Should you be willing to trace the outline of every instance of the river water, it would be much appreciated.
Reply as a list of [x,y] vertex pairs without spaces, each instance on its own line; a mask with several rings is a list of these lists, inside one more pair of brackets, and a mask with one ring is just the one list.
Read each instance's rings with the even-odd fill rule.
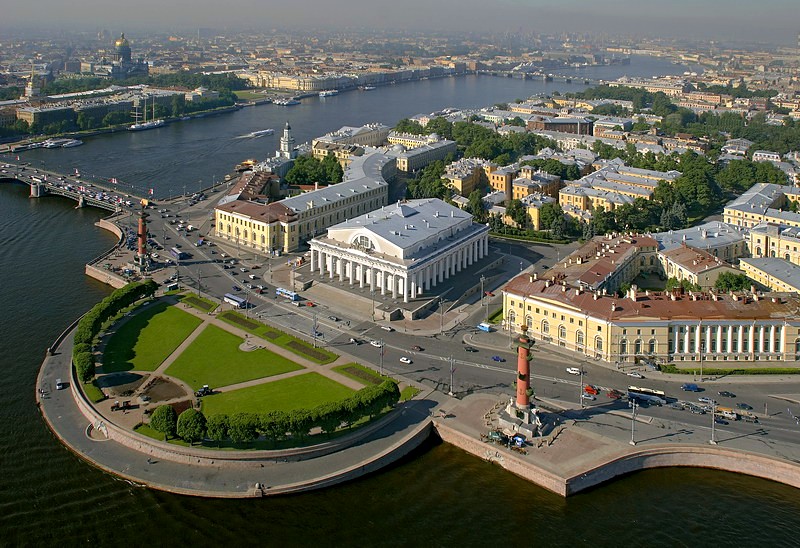
[[[432,442],[401,463],[370,477],[321,492],[254,501],[201,500],[137,488],[94,469],[62,447],[49,433],[34,404],[35,379],[45,350],[62,329],[109,292],[107,287],[83,275],[83,264],[111,246],[114,237],[92,225],[103,213],[91,209],[73,210],[74,203],[59,198],[29,200],[25,186],[4,184],[0,188],[0,297],[4,307],[0,353],[5,374],[0,391],[0,545],[108,544],[127,545],[209,544],[255,542],[279,546],[305,546],[313,543],[328,546],[488,546],[515,542],[547,546],[575,545],[796,546],[800,520],[800,500],[795,489],[759,479],[706,470],[672,469],[641,472],[566,500],[447,445]],[[346,93],[323,101],[313,97],[296,107],[263,106],[152,131],[96,137],[77,149],[30,151],[26,156],[54,168],[87,170],[133,182],[139,190],[156,186],[161,195],[186,185],[207,183],[245,157],[269,155],[278,138],[234,139],[238,135],[271,126],[278,130],[289,116],[299,142],[346,124],[380,121],[390,124],[401,117],[451,106],[480,106],[554,89],[580,87],[484,77],[469,77],[404,84],[374,91]],[[663,64],[623,67],[627,74],[662,74],[678,68]],[[600,69],[602,77],[612,77],[614,68]]]

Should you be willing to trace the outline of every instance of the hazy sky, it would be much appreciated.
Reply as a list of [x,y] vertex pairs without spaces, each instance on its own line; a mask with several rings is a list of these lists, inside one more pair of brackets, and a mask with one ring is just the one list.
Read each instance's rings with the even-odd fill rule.
[[402,28],[428,30],[530,30],[537,32],[575,31],[614,34],[671,35],[795,43],[800,27],[800,2],[795,0],[417,0],[53,0],[0,0],[0,26],[31,26],[130,29],[152,27],[155,31],[168,28],[183,29],[197,27],[258,28],[269,29],[284,26]]

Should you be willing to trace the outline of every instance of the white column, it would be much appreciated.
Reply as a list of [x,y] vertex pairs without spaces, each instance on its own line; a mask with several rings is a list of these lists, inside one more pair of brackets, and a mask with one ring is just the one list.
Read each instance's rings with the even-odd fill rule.
[[431,269],[433,267],[429,266],[424,269],[423,274],[423,287],[424,287],[423,291],[430,291],[430,286],[432,274]]
[[442,256],[437,262],[437,283],[440,283],[444,281],[444,270],[446,266],[446,258]]
[[673,326],[674,332],[674,354],[682,353],[679,344],[679,339],[680,335],[679,333],[678,326]]
[[733,330],[733,326],[729,325],[728,327],[727,325],[727,344],[726,353],[731,354],[733,350],[732,349]]
[[411,286],[410,284],[411,292],[411,298],[416,298],[417,296],[417,275],[418,274],[414,273],[410,275],[411,277]]
[[386,272],[381,269],[378,271],[378,275],[380,279],[381,295],[385,295],[386,287]]
[[738,344],[737,351],[740,353],[744,352],[743,351],[743,334],[745,326],[741,325],[740,324],[738,331]]
[[353,287],[354,281],[354,277],[356,266],[356,265],[351,259],[348,264],[349,264],[349,285]]
[[324,276],[325,267],[327,258],[327,254],[323,253],[325,252],[320,251],[319,266],[319,271],[321,276]]
[[390,275],[392,282],[391,280],[392,297],[396,299],[397,296],[398,282],[396,274],[392,273]]
[[344,260],[340,257],[337,259],[338,267],[339,281],[343,283],[345,272],[346,264]]
[[313,275],[313,273],[315,269],[315,261],[316,251],[312,248],[310,255],[310,271]]
[[717,337],[716,346],[716,352],[720,355],[723,351],[721,343],[722,343],[722,327],[723,326],[720,325],[716,326],[716,339]]
[[710,344],[711,340],[711,326],[706,326],[705,331],[705,350],[707,353],[710,352],[711,346]]
[[755,325],[750,325],[748,330],[749,346],[749,352],[756,354],[757,350],[755,346]]
[[359,263],[357,266],[357,273],[359,281],[359,288],[363,289],[364,285],[364,265]]
[[693,351],[690,347],[690,332],[693,328],[689,326],[686,326],[686,329],[684,335],[684,349],[685,347],[687,353],[691,353]]
[[787,359],[786,356],[789,353],[785,351],[786,347],[786,339],[785,341],[786,333],[786,325],[778,327],[780,331],[779,340],[780,348],[775,351],[784,354],[784,359]]
[[[402,290],[403,296],[403,302],[408,304],[409,298],[408,276],[404,277],[401,277],[400,280],[402,282],[403,286]],[[412,291],[414,286],[414,284],[412,280]]]
[[764,326],[760,324],[759,329],[759,341],[758,352],[763,354],[764,350]]
[[334,256],[329,254],[328,257],[329,265],[328,263],[329,274],[329,278],[332,280],[334,277],[335,271],[335,258]]
[[770,327],[769,334],[769,343],[768,347],[770,353],[774,353],[776,352],[775,347],[775,325],[771,325]]

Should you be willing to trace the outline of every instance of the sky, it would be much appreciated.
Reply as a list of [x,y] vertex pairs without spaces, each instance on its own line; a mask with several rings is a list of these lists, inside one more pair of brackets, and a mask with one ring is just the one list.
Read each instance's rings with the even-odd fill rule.
[[296,27],[408,29],[415,30],[516,31],[543,33],[568,31],[589,33],[704,38],[795,44],[800,27],[798,0],[421,0],[41,0],[21,2],[16,0],[0,0],[0,27],[23,26],[90,30],[94,28],[180,30],[202,27],[237,29]]

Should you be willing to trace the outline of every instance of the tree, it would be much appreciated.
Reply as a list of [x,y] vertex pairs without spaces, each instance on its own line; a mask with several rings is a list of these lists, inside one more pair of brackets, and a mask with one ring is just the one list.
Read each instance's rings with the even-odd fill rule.
[[174,408],[169,405],[160,405],[152,414],[150,420],[150,426],[155,430],[164,434],[166,440],[170,436],[175,434],[177,419],[177,415]]
[[393,130],[399,133],[408,133],[422,135],[427,134],[426,130],[422,126],[422,125],[415,121],[406,118],[399,120]]
[[676,277],[670,277],[667,281],[665,287],[666,291],[671,291],[675,289],[680,289],[683,291],[689,291],[696,292],[701,291],[701,287],[697,284],[695,284],[685,279],[679,281]]
[[224,414],[218,414],[216,415],[212,415],[208,418],[206,426],[207,430],[207,437],[212,440],[217,442],[217,444],[227,438],[228,434],[228,415]]
[[528,218],[527,213],[527,209],[520,200],[516,199],[510,201],[506,209],[506,213],[519,228],[526,228]]
[[482,197],[482,193],[480,190],[476,189],[469,194],[468,200],[469,200],[467,208],[473,216],[475,221],[483,223],[486,219],[486,209]]
[[205,416],[200,412],[190,407],[181,413],[177,420],[177,435],[186,441],[192,444],[196,441],[202,440],[206,434],[207,426],[207,422]]
[[714,287],[722,291],[739,291],[747,289],[751,286],[751,281],[745,274],[737,274],[730,272],[721,273],[715,282]]
[[245,413],[241,412],[233,415],[229,418],[228,433],[231,440],[235,443],[248,443],[254,441],[257,437],[257,430],[258,420],[257,416],[251,413]]

